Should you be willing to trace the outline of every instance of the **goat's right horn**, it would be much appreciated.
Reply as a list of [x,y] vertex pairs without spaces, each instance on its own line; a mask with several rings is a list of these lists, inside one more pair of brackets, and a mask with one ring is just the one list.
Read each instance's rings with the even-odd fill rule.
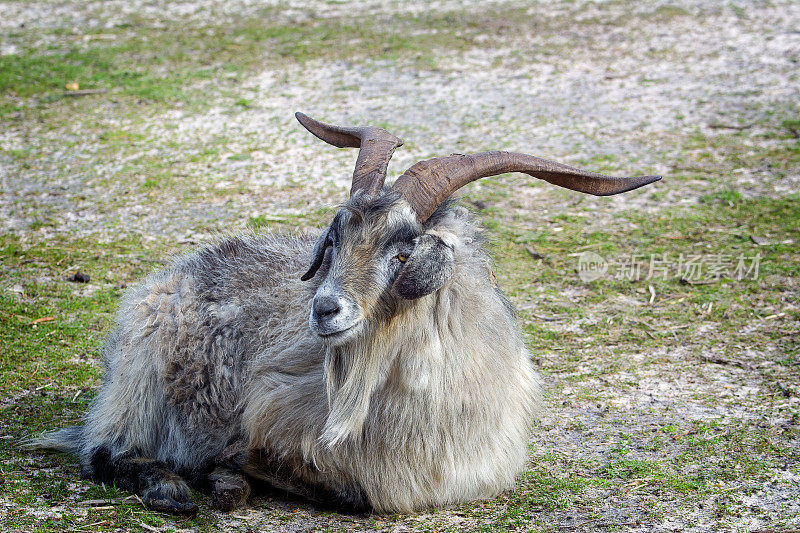
[[298,111],[295,115],[297,119],[307,130],[320,139],[338,148],[349,147],[360,148],[352,179],[351,196],[362,190],[369,195],[375,195],[382,187],[386,177],[388,163],[395,149],[403,144],[403,140],[376,126],[348,127],[336,126],[317,121]]
[[391,188],[411,204],[419,222],[425,222],[443,201],[464,185],[481,178],[511,172],[521,172],[568,189],[600,196],[612,195],[626,192],[659,180],[661,176],[613,177],[578,169],[552,161],[525,154],[499,151],[494,151],[466,155],[458,154],[418,162],[397,179]]

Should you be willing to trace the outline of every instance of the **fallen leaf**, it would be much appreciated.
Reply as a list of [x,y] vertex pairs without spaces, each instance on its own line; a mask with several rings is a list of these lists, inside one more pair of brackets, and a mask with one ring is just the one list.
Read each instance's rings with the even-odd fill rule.
[[26,325],[33,325],[45,322],[53,321],[57,319],[54,317],[41,317],[30,322]]
[[79,83],[75,82],[70,82],[65,85],[66,90],[75,91],[79,89]]

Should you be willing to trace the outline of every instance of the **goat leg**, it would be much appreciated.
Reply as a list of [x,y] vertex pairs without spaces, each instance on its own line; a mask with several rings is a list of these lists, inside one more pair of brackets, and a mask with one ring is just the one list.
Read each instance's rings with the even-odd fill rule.
[[155,459],[127,454],[114,457],[106,446],[100,446],[91,456],[91,472],[85,477],[91,477],[97,482],[105,482],[138,495],[147,507],[157,511],[183,515],[195,515],[199,507],[190,499],[190,488],[183,478],[171,470],[166,463]]
[[245,461],[242,465],[242,470],[252,477],[266,482],[273,487],[325,506],[355,512],[367,509],[368,505],[366,497],[359,487],[353,487],[343,484],[331,485],[326,478],[314,465],[296,457],[284,456],[279,458],[268,450],[258,449],[248,451]]

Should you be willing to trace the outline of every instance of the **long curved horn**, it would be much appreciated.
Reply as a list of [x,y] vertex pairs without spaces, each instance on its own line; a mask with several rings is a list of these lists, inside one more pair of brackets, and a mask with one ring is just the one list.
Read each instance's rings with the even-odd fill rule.
[[661,176],[613,177],[578,169],[559,163],[524,154],[500,151],[464,155],[460,154],[426,160],[416,163],[397,179],[392,188],[411,204],[420,222],[426,221],[443,201],[464,185],[481,178],[511,172],[521,172],[568,189],[600,196],[613,195],[629,191],[659,180]]
[[381,128],[372,126],[356,127],[349,127],[335,126],[317,121],[298,111],[295,115],[298,121],[310,132],[320,139],[339,148],[348,147],[355,147],[360,149],[353,176],[351,188],[351,196],[362,189],[369,195],[375,195],[382,187],[385,180],[388,163],[395,149],[403,144],[402,140]]

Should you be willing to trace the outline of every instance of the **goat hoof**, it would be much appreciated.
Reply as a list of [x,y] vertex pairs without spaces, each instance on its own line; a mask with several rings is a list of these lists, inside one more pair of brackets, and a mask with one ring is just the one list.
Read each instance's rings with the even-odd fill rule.
[[231,511],[243,506],[246,502],[249,492],[242,489],[242,487],[236,487],[228,490],[224,489],[219,490],[215,490],[212,494],[211,502],[212,506],[221,511]]
[[245,505],[247,499],[250,493],[250,487],[248,482],[245,477],[241,474],[229,471],[218,471],[213,472],[210,478],[212,488],[211,493],[211,503],[213,507],[222,511],[230,511]]
[[192,500],[178,501],[170,497],[160,494],[154,494],[143,502],[147,507],[155,511],[186,516],[193,516],[198,512],[199,508]]

